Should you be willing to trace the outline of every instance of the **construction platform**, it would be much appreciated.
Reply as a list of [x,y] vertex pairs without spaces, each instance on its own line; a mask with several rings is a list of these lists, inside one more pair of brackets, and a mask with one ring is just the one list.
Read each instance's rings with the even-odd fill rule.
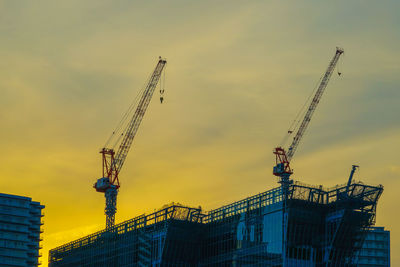
[[286,190],[278,187],[205,213],[199,208],[186,207],[178,204],[173,204],[151,214],[134,218],[116,225],[110,229],[97,232],[53,249],[49,253],[49,267],[74,266],[177,266],[182,267],[211,266],[357,266],[358,255],[368,230],[375,222],[377,202],[383,191],[383,185],[376,186],[366,185],[360,182],[353,182],[350,186],[342,185],[327,189],[320,186],[312,186],[295,182]]

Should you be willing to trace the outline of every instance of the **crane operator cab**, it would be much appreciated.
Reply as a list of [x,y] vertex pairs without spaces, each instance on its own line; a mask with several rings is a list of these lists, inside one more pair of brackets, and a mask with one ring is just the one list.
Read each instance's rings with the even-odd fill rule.
[[108,177],[102,177],[104,178],[99,178],[95,184],[94,183],[94,188],[99,192],[105,192],[109,187],[110,189],[111,185],[110,181]]
[[283,174],[284,172],[285,174],[285,167],[283,163],[278,163],[277,165],[273,167],[273,173],[274,175],[278,175],[278,176]]

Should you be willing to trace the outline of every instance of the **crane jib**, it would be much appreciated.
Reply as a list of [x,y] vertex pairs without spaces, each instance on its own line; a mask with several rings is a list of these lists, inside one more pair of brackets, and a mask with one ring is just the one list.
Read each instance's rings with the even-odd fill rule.
[[335,54],[328,67],[318,88],[314,96],[302,122],[291,144],[288,149],[287,157],[289,162],[293,156],[304,133],[306,129],[311,120],[313,114],[318,104],[327,85],[340,56],[344,52],[342,48],[337,48]]
[[[280,177],[280,182],[282,185],[285,192],[288,190],[288,187],[292,181],[289,179],[293,171],[290,166],[290,162],[293,157],[300,142],[311,120],[313,114],[320,100],[327,85],[340,56],[344,52],[343,49],[337,47],[336,51],[334,56],[330,62],[327,69],[322,78],[318,86],[315,94],[294,137],[291,144],[287,150],[287,152],[281,147],[276,147],[273,152],[276,157],[276,164],[273,169],[273,175]],[[290,134],[294,131],[291,130],[287,132]],[[338,72],[339,76],[342,73]]]
[[119,147],[115,157],[116,161],[116,167],[115,172],[119,173],[123,165],[135,136],[145,113],[152,97],[155,89],[159,80],[161,76],[162,71],[166,63],[166,60],[159,60],[159,61],[156,67],[142,96],[130,123],[126,134]]

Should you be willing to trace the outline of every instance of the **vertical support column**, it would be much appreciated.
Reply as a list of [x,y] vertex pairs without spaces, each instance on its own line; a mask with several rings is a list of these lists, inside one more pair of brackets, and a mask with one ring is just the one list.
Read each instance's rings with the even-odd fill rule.
[[115,222],[116,205],[118,190],[115,186],[112,187],[106,190],[105,194],[106,202],[105,212],[106,216],[106,229],[109,229],[114,226]]
[[282,215],[282,236],[282,262],[283,260],[282,266],[285,267],[287,266],[287,242],[288,220],[288,207],[289,189],[290,185],[294,182],[290,178],[291,173],[283,173],[281,176],[281,182],[280,180],[282,191],[282,200],[283,198]]

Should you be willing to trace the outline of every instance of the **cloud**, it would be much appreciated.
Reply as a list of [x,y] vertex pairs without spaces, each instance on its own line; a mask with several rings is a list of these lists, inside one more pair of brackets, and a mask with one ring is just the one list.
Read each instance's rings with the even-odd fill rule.
[[[289,125],[326,68],[338,44],[346,50],[339,67],[343,76],[332,78],[294,159],[295,176],[306,182],[328,185],[345,182],[352,164],[358,163],[362,166],[358,176],[369,183],[383,183],[386,188],[378,209],[378,223],[392,229],[393,250],[400,246],[396,232],[396,218],[387,216],[393,210],[397,197],[395,191],[399,169],[397,159],[399,126],[399,64],[398,2],[355,1],[323,2],[251,2],[230,1],[214,2],[154,1],[143,3],[135,1],[74,1],[61,2],[45,1],[34,2],[0,1],[0,92],[1,153],[2,171],[0,185],[6,193],[15,193],[30,196],[46,205],[44,252],[46,256],[49,249],[93,231],[103,224],[104,196],[95,192],[91,185],[101,175],[99,150],[153,68],[159,55],[167,58],[165,104],[159,105],[157,91],[139,130],[121,175],[122,188],[119,195],[117,221],[127,219],[174,201],[210,209],[277,186],[276,179],[270,172],[274,161],[272,149],[281,140]],[[393,255],[394,264],[400,260]]]

